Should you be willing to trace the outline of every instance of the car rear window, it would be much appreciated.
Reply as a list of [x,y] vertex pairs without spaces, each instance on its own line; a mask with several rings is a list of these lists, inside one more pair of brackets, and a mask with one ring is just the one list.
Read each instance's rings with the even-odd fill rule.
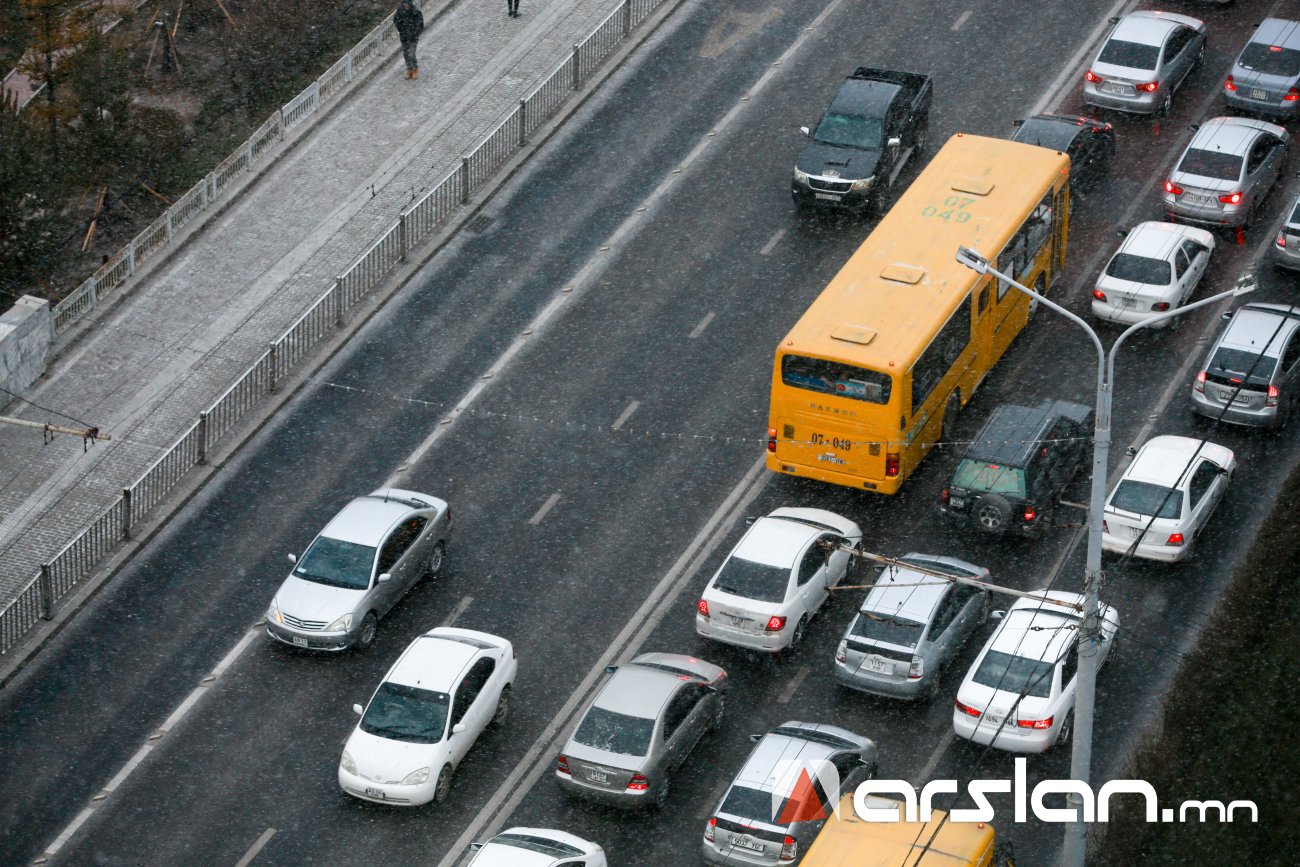
[[1111,39],[1104,46],[1098,58],[1099,62],[1125,67],[1146,70],[1155,70],[1159,59],[1160,47],[1115,39]]
[[364,589],[368,588],[375,557],[376,548],[322,536],[315,540],[293,571],[295,576],[312,582],[349,589]]
[[449,707],[449,694],[384,681],[379,688],[360,721],[360,729],[381,738],[411,743],[430,744],[443,740]]
[[1293,225],[1300,224],[1300,200],[1298,200],[1295,205],[1290,217],[1287,223]]
[[1022,469],[971,459],[963,459],[955,470],[951,485],[975,491],[994,493],[1024,498],[1025,494],[1025,477]]
[[823,117],[814,134],[814,138],[817,142],[836,146],[846,146],[863,149],[879,150],[882,146],[882,119],[835,113],[828,113]]
[[1145,516],[1170,519],[1180,517],[1183,495],[1176,489],[1131,479],[1126,479],[1121,481],[1110,501],[1113,508]]
[[603,708],[592,706],[572,737],[577,743],[604,751],[631,756],[645,756],[648,752],[655,720],[623,714]]
[[733,556],[724,565],[715,579],[713,586],[719,591],[763,602],[781,602],[785,599],[791,573],[791,567],[781,567],[764,564]]
[[[777,825],[783,824],[780,817],[792,815],[802,816],[808,813],[797,803],[792,805],[790,798],[780,798],[779,804],[774,803],[773,793],[739,785],[733,785],[726,796],[718,812]],[[805,790],[811,787],[800,786]]]
[[1239,66],[1259,73],[1290,78],[1300,75],[1300,52],[1295,49],[1255,42],[1247,44],[1237,62]]
[[1049,660],[1041,660],[1017,656],[990,649],[973,675],[974,682],[1001,691],[1019,693],[1038,698],[1050,697],[1052,684],[1052,670],[1056,662]]
[[1237,180],[1240,176],[1242,161],[1240,156],[1220,152],[1194,148],[1186,152],[1178,168],[1178,172],[1224,180]]
[[1242,383],[1253,385],[1267,385],[1271,380],[1277,361],[1274,357],[1251,351],[1226,347],[1220,347],[1216,352],[1207,370],[1207,375],[1235,384]]
[[781,364],[782,380],[785,385],[827,394],[880,404],[888,404],[891,395],[892,380],[889,375],[842,363],[793,355],[783,356]]
[[506,845],[559,858],[565,858],[584,854],[583,850],[565,843],[548,838],[516,833],[501,833],[489,841],[493,844]]
[[1167,285],[1172,282],[1172,271],[1171,264],[1164,260],[1124,253],[1119,253],[1113,257],[1106,270],[1107,276],[1120,280],[1148,284]]
[[908,648],[914,648],[924,633],[924,624],[905,618],[882,612],[868,612],[864,611],[859,613],[852,626],[851,635],[863,639],[875,642],[881,642]]

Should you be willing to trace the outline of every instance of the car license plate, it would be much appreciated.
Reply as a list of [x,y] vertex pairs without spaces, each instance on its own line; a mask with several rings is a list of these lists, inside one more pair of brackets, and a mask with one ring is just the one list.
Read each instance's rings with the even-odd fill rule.
[[738,629],[743,629],[747,627],[750,622],[748,619],[729,614],[726,615],[726,616],[731,626]]
[[758,853],[763,853],[765,850],[765,845],[748,835],[741,835],[732,839],[732,843],[737,847]]
[[950,497],[949,504],[950,508],[959,509],[966,507],[966,499],[963,497],[957,497]]
[[1134,88],[1130,85],[1108,82],[1104,82],[1101,87],[1102,92],[1118,95],[1127,96],[1131,96],[1135,94]]
[[865,661],[868,670],[880,673],[892,673],[893,666],[891,661],[878,656],[868,656]]
[[985,714],[984,719],[989,725],[998,726],[1002,724],[1004,717],[990,714]]
[[1206,205],[1214,202],[1214,197],[1191,193],[1185,193],[1182,197],[1182,201],[1189,204],[1202,205]]
[[837,202],[842,201],[842,195],[836,194],[817,192],[819,193],[815,193],[815,199]]
[[609,780],[608,772],[592,769],[587,771],[587,776],[590,781],[603,785],[608,784]]
[[308,640],[304,637],[296,636],[292,636],[292,643],[296,646],[305,648],[309,646]]
[[1267,100],[1267,94],[1264,90],[1258,89],[1251,89],[1250,94],[1251,98],[1258,100]]
[[1143,527],[1129,527],[1129,534],[1131,539],[1140,539],[1144,533]]
[[383,800],[385,796],[384,791],[380,789],[371,787],[366,787],[364,790],[365,796]]

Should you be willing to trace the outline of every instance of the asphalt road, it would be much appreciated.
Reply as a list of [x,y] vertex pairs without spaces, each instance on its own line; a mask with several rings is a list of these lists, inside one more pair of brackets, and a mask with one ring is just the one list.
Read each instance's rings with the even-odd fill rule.
[[[706,643],[693,630],[694,598],[751,515],[789,503],[835,509],[866,528],[868,546],[887,554],[944,552],[988,566],[1000,582],[1077,589],[1083,571],[1077,532],[1064,528],[1040,543],[992,542],[943,529],[934,510],[951,451],[933,454],[900,495],[891,499],[750,471],[761,457],[772,347],[872,227],[863,221],[795,222],[787,193],[798,127],[815,119],[839,81],[855,64],[927,70],[936,78],[932,140],[955,132],[1004,135],[1038,101],[1112,6],[1095,0],[1038,10],[1031,22],[1013,4],[972,3],[970,16],[943,2],[687,4],[465,235],[422,271],[0,696],[0,846],[11,863],[31,863],[92,800],[255,624],[296,553],[349,497],[379,487],[433,431],[443,431],[397,482],[447,498],[457,512],[450,566],[436,582],[421,585],[383,624],[370,653],[321,658],[273,647],[261,635],[60,849],[57,864],[236,864],[260,840],[254,865],[436,863],[460,838],[504,823],[560,827],[601,842],[615,864],[694,864],[699,832],[751,744],[746,736],[791,718],[834,722],[878,740],[882,775],[918,782],[1009,775],[1010,758],[951,742],[950,704],[905,705],[839,691],[831,680],[831,656],[857,595],[836,599],[797,652],[777,661]],[[455,625],[506,634],[519,649],[514,715],[506,728],[484,736],[459,770],[447,805],[407,812],[358,803],[341,794],[334,780],[339,751],[362,702],[395,656],[416,635],[456,614]],[[568,803],[546,776],[572,696],[608,659],[625,658],[640,647],[693,653],[725,666],[734,680],[727,719],[674,780],[674,800],[662,814],[628,815]],[[1216,430],[1212,438],[1238,451],[1241,466],[1199,556],[1182,569],[1128,564],[1104,588],[1123,619],[1121,647],[1099,682],[1096,772],[1115,773],[1137,730],[1156,710],[1181,649],[1211,623],[1214,597],[1251,539],[1296,451],[1289,437]],[[1121,150],[1107,182],[1076,205],[1066,270],[1054,297],[1080,313],[1118,225],[1161,217],[1156,191],[1164,170],[1190,136],[1188,124],[1220,112],[1217,90],[1236,47],[1276,2],[1203,11],[1212,31],[1205,69],[1195,73],[1163,121],[1115,117]],[[1189,417],[1184,367],[1217,324],[1215,310],[1127,347],[1118,371],[1114,456],[1144,432],[1185,434],[1206,430]],[[1041,314],[969,405],[958,437],[970,438],[994,405],[1052,396],[1091,402],[1094,372],[1091,349],[1069,324]],[[1290,176],[1243,246],[1224,236],[1197,297],[1225,289],[1268,237],[1295,189]],[[1008,828],[1024,864],[1045,863],[1056,850],[1060,829],[1032,824]],[[1294,280],[1261,269],[1260,301],[1291,297]],[[1031,760],[1031,780],[1067,776],[1068,754]],[[479,382],[479,397],[452,426],[439,421]],[[949,697],[988,628],[944,678]],[[530,326],[533,333],[507,364],[493,365]],[[1159,406],[1166,384],[1185,378],[1168,407]]]

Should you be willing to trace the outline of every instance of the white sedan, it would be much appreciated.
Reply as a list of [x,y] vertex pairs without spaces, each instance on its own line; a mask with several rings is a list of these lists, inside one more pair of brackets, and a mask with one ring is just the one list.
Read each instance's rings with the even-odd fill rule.
[[782,508],[754,521],[705,588],[697,604],[696,625],[698,635],[721,642],[767,652],[779,652],[800,642],[807,624],[830,595],[829,589],[840,583],[858,561],[840,546],[859,546],[863,534],[856,523],[826,510],[806,508]]
[[572,834],[556,830],[519,827],[513,827],[502,832],[484,844],[471,844],[477,853],[469,867],[577,867],[606,867],[607,863],[602,847]]
[[482,632],[440,626],[419,637],[405,650],[385,676],[367,706],[353,705],[362,718],[346,742],[338,769],[338,782],[347,794],[369,801],[406,806],[445,801],[450,791],[452,775],[478,737],[490,724],[501,725],[509,713],[511,685],[517,672],[515,653],[510,641]]
[[1142,446],[1110,495],[1105,505],[1102,544],[1104,550],[1149,559],[1170,562],[1182,561],[1191,555],[1194,539],[1205,526],[1227,489],[1235,466],[1235,455],[1230,449],[1201,439],[1165,435],[1155,437]]
[[[1216,243],[1210,232],[1200,228],[1150,220],[1140,224],[1131,230],[1098,279],[1093,292],[1092,311],[1101,319],[1115,323],[1132,324],[1183,305],[1192,295],[1205,271]],[[1167,327],[1172,318],[1152,327]]]

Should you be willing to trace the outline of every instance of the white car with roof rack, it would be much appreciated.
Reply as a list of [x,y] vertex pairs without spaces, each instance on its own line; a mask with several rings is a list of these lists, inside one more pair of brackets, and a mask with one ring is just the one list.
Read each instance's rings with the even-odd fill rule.
[[389,669],[367,705],[353,705],[361,719],[346,742],[338,768],[338,784],[349,795],[364,800],[400,806],[414,806],[447,799],[454,771],[488,725],[502,726],[510,710],[510,690],[518,670],[513,645],[504,638],[474,630],[438,627],[416,638]]

